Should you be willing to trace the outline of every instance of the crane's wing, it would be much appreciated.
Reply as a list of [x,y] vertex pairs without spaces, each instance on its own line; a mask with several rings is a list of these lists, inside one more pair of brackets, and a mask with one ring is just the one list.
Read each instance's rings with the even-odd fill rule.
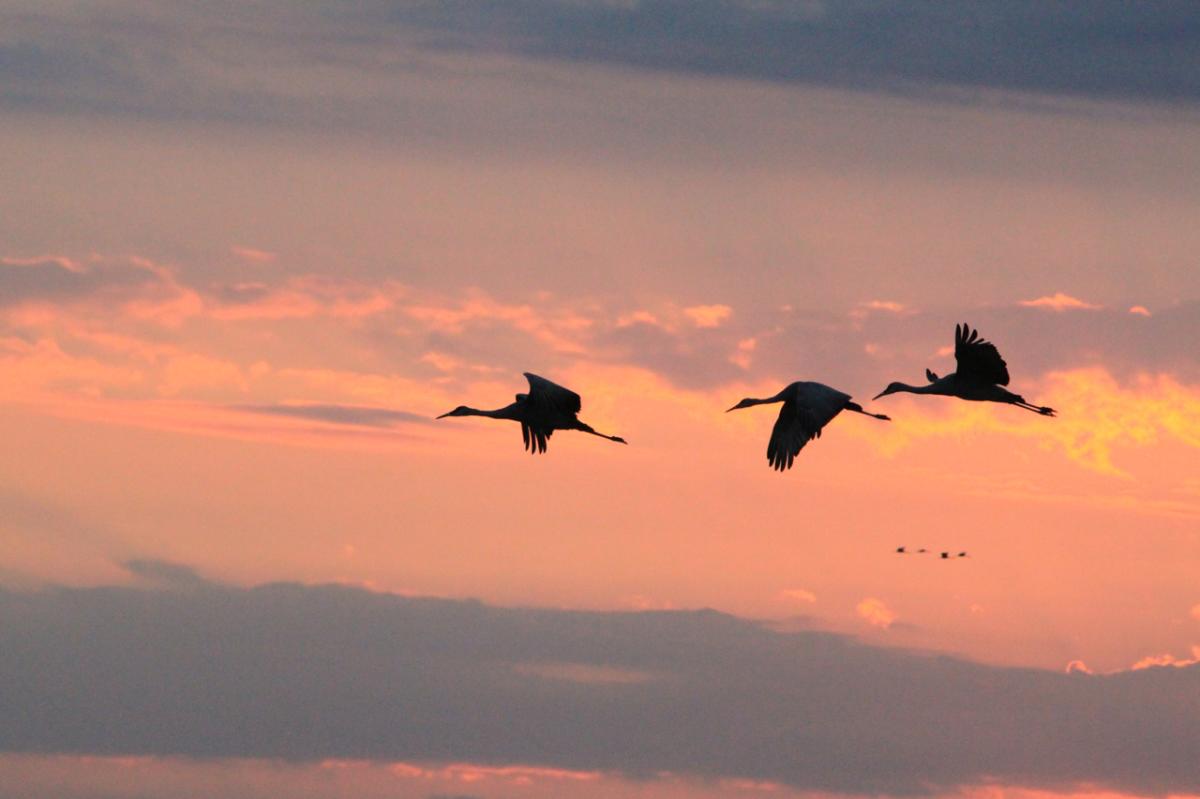
[[523,373],[529,383],[530,389],[528,397],[531,404],[538,408],[551,408],[559,413],[574,415],[581,411],[581,399],[579,395],[572,391],[551,381],[531,373]]
[[811,440],[820,436],[822,427],[828,422],[828,418],[823,418],[794,400],[786,400],[783,405],[778,418],[773,428],[767,451],[768,460],[773,468],[780,471],[791,468],[796,457],[804,446]]
[[1006,364],[994,344],[980,338],[977,330],[972,330],[966,323],[956,326],[955,356],[957,364],[956,375],[973,381],[1004,386],[1009,383],[1009,375]]
[[526,410],[522,424],[522,432],[526,448],[531,454],[544,453],[554,429],[563,423],[574,418],[581,408],[581,399],[579,395],[551,381],[531,373],[524,373],[530,387],[527,395],[521,395]]

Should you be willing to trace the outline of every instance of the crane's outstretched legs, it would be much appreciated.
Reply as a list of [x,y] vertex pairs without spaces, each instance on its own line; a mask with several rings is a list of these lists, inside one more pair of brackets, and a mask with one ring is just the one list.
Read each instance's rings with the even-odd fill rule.
[[629,443],[620,437],[604,434],[597,431],[582,421],[576,420],[576,425],[573,429],[600,437],[616,442],[626,444]]
[[1053,408],[1042,406],[1036,406],[1022,400],[1014,403],[1017,406],[1040,414],[1046,416],[1056,416],[1056,412]]

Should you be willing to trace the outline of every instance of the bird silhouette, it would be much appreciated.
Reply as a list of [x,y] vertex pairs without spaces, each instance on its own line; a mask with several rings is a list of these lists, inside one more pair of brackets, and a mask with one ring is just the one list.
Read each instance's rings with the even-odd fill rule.
[[956,325],[955,353],[957,371],[940,378],[932,370],[926,369],[929,386],[912,386],[899,382],[892,382],[875,399],[898,392],[952,396],[967,400],[1008,403],[1047,416],[1057,415],[1054,409],[1029,403],[1022,397],[1002,387],[1010,382],[1006,363],[1000,355],[995,345],[979,337],[978,332],[965,324]]
[[905,546],[899,546],[895,551],[896,553],[903,554],[907,554]]
[[490,418],[512,420],[520,423],[525,447],[531,454],[544,453],[547,448],[547,442],[555,430],[577,430],[624,444],[628,443],[623,438],[600,433],[576,417],[582,406],[579,394],[551,381],[531,373],[523,373],[529,384],[528,394],[517,394],[512,404],[496,410],[482,410],[461,406],[437,417],[439,419],[452,416],[481,416]]
[[820,436],[822,428],[843,410],[848,410],[890,422],[890,417],[865,411],[860,405],[851,401],[851,396],[821,383],[800,381],[792,383],[773,397],[761,399],[745,398],[726,412],[758,405],[783,402],[768,445],[767,458],[773,468],[779,471],[791,468],[795,458],[808,441]]

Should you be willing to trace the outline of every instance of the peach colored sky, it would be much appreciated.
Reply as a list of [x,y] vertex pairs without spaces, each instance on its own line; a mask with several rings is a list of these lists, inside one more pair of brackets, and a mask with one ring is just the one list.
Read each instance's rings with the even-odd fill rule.
[[[788,629],[832,631],[874,646],[943,652],[993,666],[1107,673],[1195,660],[1200,638],[1200,363],[1199,119],[1193,103],[1082,91],[1069,99],[1020,82],[925,94],[817,80],[757,80],[755,74],[645,69],[637,59],[545,58],[523,51],[422,48],[405,39],[354,46],[353,19],[334,27],[275,9],[301,45],[275,38],[254,11],[239,12],[222,28],[183,12],[88,17],[69,2],[44,13],[11,3],[12,28],[45,45],[93,33],[131,55],[111,70],[51,71],[6,38],[17,88],[0,92],[0,488],[0,583],[12,590],[113,585],[159,590],[127,566],[132,560],[179,564],[224,585],[343,583],[401,595],[480,599],[489,605],[618,611],[710,608]],[[315,763],[277,774],[260,761],[116,760],[13,754],[6,747],[0,774],[72,797],[93,779],[117,787],[149,780],[163,796],[186,796],[231,774],[246,796],[317,793],[327,778],[356,795],[750,796],[787,793],[781,783],[694,782],[686,773],[641,783],[555,771],[481,772],[476,785],[445,764]],[[1058,418],[937,398],[873,397],[889,382],[953,370],[951,330],[958,321],[973,323],[1007,358],[1015,392],[1059,410]],[[771,472],[763,457],[775,410],[723,411],[743,396],[769,396],[796,378],[828,382],[894,422],[838,417],[784,475]],[[516,424],[434,417],[460,404],[498,408],[523,389],[526,369],[571,387],[583,395],[583,420],[630,440],[629,448],[562,432],[542,458],[522,454]],[[955,561],[894,554],[898,545],[971,553]],[[1055,787],[999,778],[1013,796]],[[1147,786],[1099,782],[1090,789],[1153,793]]]

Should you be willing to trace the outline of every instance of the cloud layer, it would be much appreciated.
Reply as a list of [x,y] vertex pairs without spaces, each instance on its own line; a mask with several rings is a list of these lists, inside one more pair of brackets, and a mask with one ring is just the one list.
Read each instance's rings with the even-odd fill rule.
[[1200,791],[1200,668],[1152,668],[1103,676],[989,667],[948,657],[869,647],[829,633],[775,631],[714,611],[598,612],[496,608],[472,602],[399,597],[343,587],[275,584],[245,590],[202,582],[182,568],[142,561],[132,565],[137,574],[167,583],[167,589],[94,588],[0,593],[0,746],[5,751],[318,759],[339,758],[515,763],[648,776],[661,772],[775,781],[801,788],[839,792],[921,795],[991,780],[1030,786],[1065,787],[1084,783],[1140,793]]
[[[906,93],[962,88],[1190,103],[1200,97],[1200,13],[1188,2],[1163,2],[1136,7],[1114,0],[1077,5],[1011,0],[983,5],[889,1],[646,0],[630,3],[601,0],[519,0],[503,3],[378,1],[354,4],[260,2],[214,12],[206,7],[148,12],[141,6],[121,1],[90,5],[86,16],[75,11],[7,13],[10,35],[0,37],[0,103],[11,107],[247,120],[324,120],[321,124],[357,125],[381,112],[347,76],[354,71],[380,94],[432,69],[455,71],[446,54],[502,55],[559,63],[595,63],[658,71]],[[321,84],[322,92],[306,94],[298,85]]]

